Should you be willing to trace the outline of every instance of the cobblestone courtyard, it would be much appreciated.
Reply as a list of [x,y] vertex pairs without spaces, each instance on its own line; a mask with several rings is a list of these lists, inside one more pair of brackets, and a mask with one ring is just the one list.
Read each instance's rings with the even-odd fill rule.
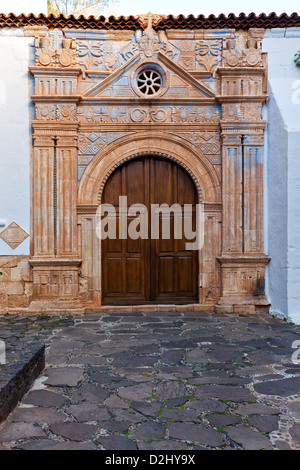
[[300,367],[292,363],[293,342],[299,339],[300,328],[266,314],[252,315],[219,315],[212,313],[188,312],[129,312],[112,314],[94,313],[73,317],[19,316],[0,316],[0,338],[5,341],[13,336],[22,346],[27,340],[38,339],[46,342],[46,368],[19,405],[0,428],[0,449],[28,449],[147,450],[264,449],[300,449]]

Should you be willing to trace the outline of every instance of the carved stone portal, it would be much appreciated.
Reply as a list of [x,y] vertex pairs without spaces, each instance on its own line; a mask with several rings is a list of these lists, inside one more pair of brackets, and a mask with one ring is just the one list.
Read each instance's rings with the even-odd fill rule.
[[[32,192],[33,224],[31,265],[33,270],[34,296],[30,309],[81,311],[101,307],[101,247],[96,234],[96,213],[105,183],[114,170],[124,162],[142,155],[157,155],[176,161],[190,173],[198,189],[199,201],[204,204],[205,238],[203,249],[199,251],[198,304],[192,308],[200,310],[215,309],[221,312],[253,312],[269,306],[264,294],[264,270],[268,259],[263,253],[263,140],[265,123],[262,119],[262,106],[266,98],[266,59],[261,50],[262,30],[237,31],[233,30],[153,31],[153,24],[158,17],[151,15],[141,18],[142,31],[86,31],[83,37],[81,30],[41,30],[36,32],[35,63],[29,67],[35,81],[33,132],[33,152],[32,157],[33,179]],[[149,85],[143,88],[142,80]]]

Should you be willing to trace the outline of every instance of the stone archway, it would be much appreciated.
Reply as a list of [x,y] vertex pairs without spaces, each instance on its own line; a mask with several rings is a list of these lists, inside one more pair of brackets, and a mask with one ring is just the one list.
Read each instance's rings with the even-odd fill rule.
[[[176,136],[154,133],[140,133],[133,136],[119,139],[97,155],[88,166],[82,176],[79,187],[78,196],[78,212],[79,234],[82,263],[82,294],[86,300],[101,306],[101,245],[96,235],[96,212],[101,200],[103,189],[106,182],[115,169],[126,162],[144,155],[152,155],[172,161],[183,167],[193,180],[198,192],[198,203],[202,203],[204,208],[205,229],[203,249],[198,252],[199,267],[198,284],[198,294],[199,302],[212,307],[219,298],[220,292],[219,266],[217,258],[221,252],[221,229],[220,225],[221,211],[220,201],[221,197],[220,184],[217,174],[210,162],[182,139]],[[215,243],[211,243],[212,237]]]

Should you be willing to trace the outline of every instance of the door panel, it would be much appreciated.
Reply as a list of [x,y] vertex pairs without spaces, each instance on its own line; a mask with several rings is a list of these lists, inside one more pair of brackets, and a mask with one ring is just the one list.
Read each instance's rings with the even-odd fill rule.
[[[143,204],[148,209],[148,239],[132,238],[112,240],[107,239],[102,241],[102,300],[104,304],[159,303],[185,303],[197,301],[198,256],[197,251],[185,251],[185,242],[184,229],[182,225],[182,239],[176,239],[174,222],[179,215],[164,209],[163,211],[157,210],[156,219],[159,223],[159,230],[157,234],[158,239],[151,238],[151,230],[155,225],[151,216],[151,208],[153,204],[166,204],[170,207],[175,203],[182,214],[177,220],[183,225],[183,205],[191,203],[193,214],[193,230],[195,230],[195,209],[197,201],[197,192],[194,184],[187,172],[174,162],[163,159],[149,157],[132,161],[118,168],[107,181],[103,194],[103,203],[109,203],[115,206],[117,219],[117,238],[122,216],[124,212],[119,206],[119,196],[127,196],[127,208],[134,204]],[[170,216],[170,237],[167,231],[163,232],[164,223],[168,221]],[[127,217],[127,227],[135,220],[135,216]],[[168,237],[163,239],[163,234]]]

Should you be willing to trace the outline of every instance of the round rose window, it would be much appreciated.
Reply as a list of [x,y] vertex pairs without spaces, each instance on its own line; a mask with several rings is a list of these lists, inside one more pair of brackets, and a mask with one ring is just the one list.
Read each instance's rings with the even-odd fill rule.
[[161,89],[162,85],[162,78],[160,74],[155,70],[151,69],[147,70],[144,70],[140,72],[137,78],[137,84],[139,91],[145,95],[153,95],[155,94]]

